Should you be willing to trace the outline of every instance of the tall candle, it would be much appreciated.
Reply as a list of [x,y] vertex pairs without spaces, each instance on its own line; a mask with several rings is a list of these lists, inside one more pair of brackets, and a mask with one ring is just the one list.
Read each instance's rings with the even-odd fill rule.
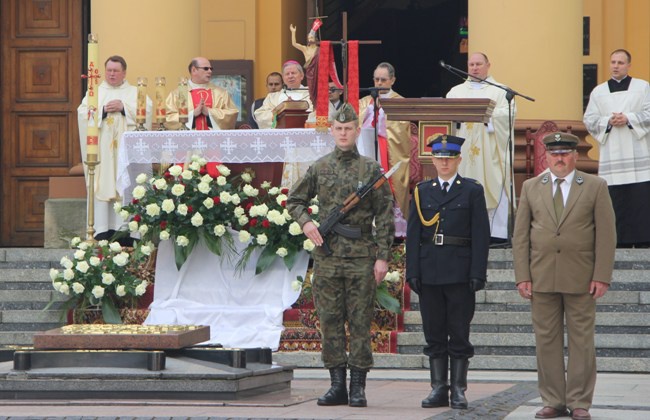
[[188,83],[187,78],[181,77],[179,81],[178,98],[178,106],[179,120],[184,118],[184,121],[187,121],[188,113]]
[[164,123],[166,118],[165,95],[165,89],[166,81],[165,77],[158,76],[155,80],[156,86],[155,90],[156,110],[156,121],[160,124]]
[[144,77],[137,77],[137,92],[136,115],[136,123],[140,124],[144,124],[146,121],[146,92],[148,80]]
[[98,38],[96,34],[92,33],[88,35],[88,63],[87,86],[87,107],[88,111],[87,130],[87,137],[86,141],[87,147],[87,154],[86,158],[88,162],[96,162],[98,158],[98,87],[100,78],[98,64]]

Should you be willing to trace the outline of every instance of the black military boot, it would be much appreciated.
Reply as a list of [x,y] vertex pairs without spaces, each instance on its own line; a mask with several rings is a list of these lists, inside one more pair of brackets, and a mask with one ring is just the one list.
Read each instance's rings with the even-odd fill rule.
[[447,380],[448,378],[448,359],[446,356],[443,358],[430,358],[430,366],[431,384],[432,390],[428,397],[422,400],[422,407],[425,408],[444,407],[449,406],[449,388]]
[[367,372],[368,371],[354,368],[351,368],[350,395],[349,406],[354,407],[367,407],[367,402],[365,394],[366,378]]
[[469,360],[467,359],[454,359],[452,358],[450,362],[451,364],[451,377],[450,384],[451,394],[450,398],[451,408],[458,409],[468,409],[468,403],[465,394],[467,387],[467,379]]
[[348,404],[348,397],[346,383],[346,368],[344,367],[329,368],[331,380],[331,387],[322,397],[318,398],[317,403],[318,405],[325,406],[344,405]]

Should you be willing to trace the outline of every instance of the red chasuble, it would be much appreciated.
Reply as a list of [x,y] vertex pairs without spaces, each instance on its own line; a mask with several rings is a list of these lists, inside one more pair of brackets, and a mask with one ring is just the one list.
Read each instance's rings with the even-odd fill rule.
[[[193,104],[198,105],[202,100],[208,108],[212,107],[212,92],[208,89],[194,89],[190,91],[192,98]],[[209,130],[210,126],[206,115],[201,114],[194,117],[194,130]]]

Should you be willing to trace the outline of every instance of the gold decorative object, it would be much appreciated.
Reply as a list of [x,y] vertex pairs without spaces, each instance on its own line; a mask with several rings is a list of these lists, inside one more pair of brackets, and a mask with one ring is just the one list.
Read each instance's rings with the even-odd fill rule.
[[177,102],[179,117],[180,126],[179,130],[188,130],[187,126],[188,118],[188,97],[189,93],[188,86],[188,79],[184,77],[179,78],[178,91],[178,95]]
[[166,130],[165,125],[166,117],[165,94],[166,78],[158,75],[155,79],[155,86],[156,84],[155,94],[156,108],[155,113],[156,121],[158,125],[158,130],[162,131]]
[[147,93],[146,95],[148,80],[146,77],[137,77],[137,92],[136,115],[136,126],[135,131],[147,131],[145,126],[146,118],[146,103]]
[[96,165],[100,163],[98,159],[98,89],[100,76],[98,65],[98,39],[97,34],[91,33],[88,36],[88,72],[85,76],[87,79],[87,107],[88,111],[87,120],[87,137],[86,142],[87,146],[86,163],[88,167],[88,191],[87,195],[88,199],[87,214],[87,242],[94,242],[94,217],[95,173]]

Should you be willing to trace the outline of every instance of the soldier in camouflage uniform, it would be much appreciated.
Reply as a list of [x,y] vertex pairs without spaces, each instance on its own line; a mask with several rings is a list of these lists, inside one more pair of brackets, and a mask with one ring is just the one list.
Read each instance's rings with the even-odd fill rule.
[[[357,115],[352,107],[346,102],[335,116],[331,129],[336,145],[335,150],[317,161],[309,168],[304,178],[299,181],[290,192],[287,204],[290,214],[301,226],[305,234],[317,247],[313,253],[314,263],[314,278],[313,291],[316,308],[319,316],[322,341],[322,359],[331,376],[331,387],[324,396],[318,399],[318,405],[349,405],[355,407],[366,407],[365,384],[367,371],[373,366],[370,332],[371,321],[373,316],[376,286],[384,279],[388,269],[388,260],[394,235],[393,200],[388,183],[371,192],[350,211],[341,223],[348,228],[360,230],[360,238],[345,237],[333,232],[323,239],[307,211],[312,197],[318,196],[321,221],[352,193],[362,186],[376,179],[382,172],[376,161],[360,155],[356,146],[356,140],[360,132]],[[346,338],[344,325],[347,320],[350,333],[349,358],[346,354]],[[350,367],[351,375],[349,400],[346,385],[346,366]],[[322,248],[325,239],[333,252],[327,256]],[[373,235],[373,219],[375,224],[375,230]]]

